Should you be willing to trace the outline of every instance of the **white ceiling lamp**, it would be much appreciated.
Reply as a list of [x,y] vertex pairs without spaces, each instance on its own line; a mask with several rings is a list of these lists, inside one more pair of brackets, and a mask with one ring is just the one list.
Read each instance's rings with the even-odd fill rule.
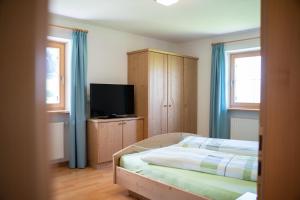
[[178,0],[155,0],[156,2],[163,5],[168,6],[172,5],[178,2]]

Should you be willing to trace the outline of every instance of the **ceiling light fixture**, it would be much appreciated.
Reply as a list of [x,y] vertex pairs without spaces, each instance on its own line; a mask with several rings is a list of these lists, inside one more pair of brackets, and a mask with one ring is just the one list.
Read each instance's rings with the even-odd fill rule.
[[178,0],[154,0],[158,3],[166,6],[169,6],[178,2]]

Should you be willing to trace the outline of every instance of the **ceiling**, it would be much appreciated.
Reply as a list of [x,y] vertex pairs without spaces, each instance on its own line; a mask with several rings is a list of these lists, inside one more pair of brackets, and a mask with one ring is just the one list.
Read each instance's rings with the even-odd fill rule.
[[183,42],[205,37],[259,28],[260,26],[260,0],[179,0],[178,3],[168,7],[158,4],[153,0],[50,0],[49,9],[51,13],[89,21],[97,24],[115,29],[160,39],[175,42]]

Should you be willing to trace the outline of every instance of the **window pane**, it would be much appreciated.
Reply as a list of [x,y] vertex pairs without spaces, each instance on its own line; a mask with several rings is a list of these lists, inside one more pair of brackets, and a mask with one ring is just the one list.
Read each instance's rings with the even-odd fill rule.
[[59,48],[47,47],[46,50],[46,64],[47,68],[46,85],[46,102],[49,104],[56,104],[60,103],[60,50]]
[[260,103],[260,95],[261,73],[261,57],[259,56],[255,56],[251,57],[245,57],[237,58],[235,59],[234,74],[235,74],[234,81],[234,101],[237,103]]

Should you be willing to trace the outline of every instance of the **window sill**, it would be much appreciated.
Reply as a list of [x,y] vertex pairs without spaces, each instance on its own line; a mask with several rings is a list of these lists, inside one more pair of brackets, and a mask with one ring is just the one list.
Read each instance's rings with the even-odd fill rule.
[[260,112],[260,109],[258,108],[244,108],[234,107],[230,107],[232,108],[228,108],[227,110],[232,111],[249,111]]
[[46,112],[49,114],[64,114],[68,115],[70,112],[67,110],[50,110]]

